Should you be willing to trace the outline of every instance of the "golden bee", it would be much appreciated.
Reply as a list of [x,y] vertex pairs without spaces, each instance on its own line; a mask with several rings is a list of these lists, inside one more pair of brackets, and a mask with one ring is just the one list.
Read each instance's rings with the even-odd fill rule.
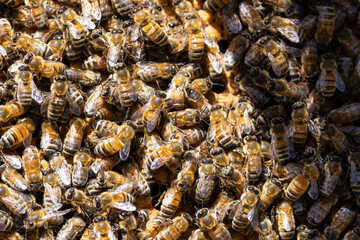
[[257,35],[261,34],[265,27],[262,19],[260,13],[256,10],[254,6],[247,2],[241,2],[239,6],[240,12],[240,16],[243,22],[247,24],[248,26],[248,30],[252,33],[256,34]]
[[338,202],[338,196],[334,194],[333,194],[328,197],[323,197],[319,199],[314,203],[313,204],[308,211],[307,215],[307,219],[310,224],[315,226],[321,223],[326,217],[330,211],[333,206]]
[[128,69],[126,68],[125,64],[122,63],[120,64],[115,65],[114,70],[113,78],[117,83],[117,85],[115,93],[115,99],[119,102],[122,107],[129,107],[137,100],[137,96],[133,87],[130,73]]
[[196,221],[200,229],[204,231],[209,235],[211,239],[224,239],[228,240],[232,239],[230,234],[229,232],[223,224],[220,224],[213,214],[211,213],[209,209],[205,208],[202,208],[197,211],[195,215],[196,219]]
[[342,159],[341,158],[337,156],[333,156],[329,155],[326,160],[327,160],[324,167],[325,172],[325,176],[323,181],[320,187],[320,191],[322,195],[326,196],[330,196],[334,191],[337,185],[340,180],[340,176],[343,170],[341,164]]
[[263,219],[259,224],[258,232],[260,236],[259,237],[260,240],[278,240],[279,238],[279,237],[275,231],[273,229],[273,225],[271,221],[271,220],[267,217]]
[[179,69],[178,65],[174,64],[166,63],[160,63],[144,61],[142,61],[136,63],[135,73],[139,78],[145,82],[151,82],[157,80],[163,80],[168,79],[174,76],[175,76]]
[[270,125],[271,124],[271,120],[276,117],[280,117],[285,118],[286,116],[286,112],[285,108],[281,105],[274,105],[272,106],[267,108],[259,114],[256,120],[257,125],[261,127],[265,127]]
[[28,183],[20,173],[16,171],[16,169],[9,165],[3,164],[5,165],[2,165],[0,170],[1,174],[1,180],[5,183],[12,187],[14,189],[18,191],[23,192],[27,191],[31,188],[30,187]]
[[186,232],[189,226],[192,222],[192,218],[191,217],[188,213],[183,213],[179,216],[175,217],[172,221],[173,223],[162,230],[158,233],[154,239],[155,240],[165,240],[170,238],[171,239],[178,239],[182,233]]
[[18,72],[15,77],[16,81],[18,82],[17,93],[17,98],[20,103],[23,107],[28,107],[32,104],[32,100],[36,100],[35,101],[40,104],[42,103],[42,95],[40,91],[35,84],[33,80],[33,76],[29,69],[27,68],[20,67]]
[[335,214],[331,222],[330,226],[326,227],[324,231],[325,236],[332,239],[339,239],[342,233],[350,224],[353,220],[355,216],[355,212],[351,209],[348,208],[344,206],[342,206]]
[[327,3],[317,7],[319,14],[317,25],[317,30],[315,34],[315,39],[318,44],[322,44],[327,46],[331,41],[332,39],[335,26],[335,6],[331,3]]
[[58,126],[55,122],[47,120],[45,120],[41,125],[41,130],[42,132],[40,146],[45,156],[50,156],[54,154],[56,152],[58,152],[62,150],[62,142],[60,136],[58,132]]
[[306,42],[302,50],[301,61],[302,65],[301,66],[301,71],[304,77],[306,78],[310,78],[316,75],[319,71],[319,67],[317,61],[318,61],[318,57],[316,41],[313,39]]
[[76,153],[75,153],[73,161],[72,170],[72,180],[73,186],[77,187],[84,186],[88,180],[88,172],[91,162],[92,164],[92,159],[89,153],[85,149],[84,151],[80,151]]
[[262,187],[262,190],[259,197],[258,205],[259,211],[261,211],[262,212],[267,210],[274,201],[279,195],[281,191],[281,182],[274,178],[267,181],[266,181]]
[[24,63],[28,64],[31,71],[39,73],[42,77],[48,78],[52,78],[56,76],[57,75],[61,75],[67,69],[66,65],[60,62],[58,62],[46,60],[39,56],[35,56],[31,53],[28,54],[23,58]]
[[293,213],[292,206],[287,202],[282,202],[277,205],[276,210],[276,217],[278,226],[279,234],[282,240],[283,239],[292,239],[295,234],[295,221]]
[[197,158],[195,152],[190,150],[184,153],[184,160],[183,162],[181,171],[178,173],[177,178],[178,186],[183,189],[183,191],[190,189],[195,180],[195,176],[197,169]]
[[248,97],[244,97],[240,99],[238,103],[231,107],[227,117],[228,122],[234,127],[235,131],[235,132],[239,138],[242,137],[243,133],[248,134],[252,132],[254,132],[255,128],[253,121],[250,116],[254,111],[254,106],[251,100]]
[[75,188],[68,188],[64,194],[64,198],[74,206],[79,214],[81,214],[87,217],[93,216],[96,212],[95,204],[94,203],[90,197],[86,195],[83,191]]
[[62,227],[58,233],[57,236],[58,239],[73,239],[80,235],[84,230],[86,226],[86,224],[84,220],[80,217],[73,217],[69,219],[66,222]]
[[43,204],[45,208],[59,209],[62,205],[61,201],[62,193],[61,188],[58,183],[57,176],[53,173],[44,172],[43,182],[44,190]]
[[265,19],[265,23],[269,23],[269,29],[270,31],[275,33],[279,33],[283,36],[290,41],[294,43],[298,43],[302,42],[305,36],[304,37],[304,33],[302,30],[298,25],[294,19],[288,18],[283,18],[279,16],[274,16],[268,19]]
[[245,183],[245,179],[240,171],[231,166],[227,166],[223,168],[222,169],[220,175],[222,183],[227,187],[225,188],[233,189],[235,193],[236,193],[240,196],[242,194],[244,187]]
[[135,198],[130,194],[126,192],[116,191],[112,192],[103,192],[98,196],[94,198],[94,204],[98,210],[104,211],[108,211],[110,207],[111,208],[114,208],[126,211],[135,211],[136,209],[137,208],[133,205],[135,202]]
[[65,157],[69,157],[74,155],[80,148],[82,143],[83,138],[84,130],[86,126],[86,121],[81,118],[73,118],[70,122],[70,126],[69,131],[68,131],[64,140],[63,149],[62,153],[63,153]]
[[19,215],[28,214],[31,210],[31,206],[33,202],[33,200],[27,195],[16,191],[4,184],[0,184],[0,201],[15,215]]
[[70,212],[70,209],[65,210],[61,211],[57,211],[52,209],[41,208],[43,209],[36,210],[32,212],[28,215],[24,221],[24,223],[25,229],[30,230],[34,230],[32,229],[44,227],[46,229],[50,225],[59,225],[63,223],[64,219],[63,215],[64,215]]
[[291,143],[286,135],[286,127],[283,118],[280,118],[276,117],[271,120],[271,130],[270,132],[272,136],[270,147],[270,155],[275,159],[281,164],[287,162],[291,157],[292,159],[295,155],[295,151]]
[[40,151],[34,146],[31,145],[27,147],[24,150],[22,158],[24,170],[25,179],[29,185],[31,190],[35,191],[39,190],[42,185],[42,177],[43,177],[42,173],[40,169]]
[[210,209],[210,212],[213,213],[218,222],[223,222],[224,219],[226,215],[226,212],[230,204],[234,199],[234,198],[232,195],[225,191],[222,191],[218,196],[216,200],[212,205]]
[[13,148],[18,147],[23,142],[24,146],[29,146],[31,143],[32,138],[32,134],[35,130],[36,126],[35,122],[30,118],[24,118],[20,120],[19,120],[17,124],[13,126],[9,129],[1,136],[0,141],[0,146],[3,148]]
[[112,169],[116,164],[120,162],[120,160],[119,158],[109,157],[97,157],[94,162],[90,165],[89,174],[96,176],[100,171],[107,171]]
[[42,4],[41,5],[41,1],[35,0],[26,0],[25,3],[25,5],[29,6],[31,10],[32,18],[36,27],[40,28],[45,27],[48,23],[48,16]]
[[64,73],[68,80],[74,83],[79,83],[84,86],[94,86],[100,83],[101,79],[100,73],[89,70],[85,70],[72,68],[67,68]]
[[71,172],[67,162],[65,158],[61,153],[57,152],[58,153],[53,154],[51,159],[49,163],[51,168],[54,172],[57,178],[58,183],[63,189],[67,189],[72,186],[71,185]]
[[260,145],[257,141],[256,137],[248,136],[247,135],[244,139],[244,144],[245,142],[244,149],[244,153],[247,154],[246,159],[247,163],[246,170],[246,176],[249,182],[255,182],[259,179],[260,175],[262,172],[262,160],[260,154]]
[[174,185],[167,189],[167,190],[164,194],[164,195],[160,209],[160,216],[164,218],[169,218],[174,215],[179,206],[183,193],[178,185],[174,184]]
[[187,85],[188,87],[189,81],[188,77],[178,73],[173,78],[167,91],[167,95],[166,102],[168,108],[181,109],[185,108],[185,89]]
[[13,39],[13,42],[18,46],[23,48],[28,52],[45,59],[47,59],[53,55],[53,51],[46,43],[36,40],[35,40],[30,36],[28,34],[22,33],[15,33],[15,35]]

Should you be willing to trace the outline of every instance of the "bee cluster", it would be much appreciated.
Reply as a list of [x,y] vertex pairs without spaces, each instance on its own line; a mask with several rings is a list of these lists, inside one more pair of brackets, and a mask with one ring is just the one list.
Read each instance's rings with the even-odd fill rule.
[[234,239],[360,239],[360,103],[357,96],[360,92],[360,21],[359,2],[354,0],[309,1],[301,0],[7,0],[0,0],[0,134],[0,239],[55,239],[59,240],[82,239],[157,239],[227,240]]

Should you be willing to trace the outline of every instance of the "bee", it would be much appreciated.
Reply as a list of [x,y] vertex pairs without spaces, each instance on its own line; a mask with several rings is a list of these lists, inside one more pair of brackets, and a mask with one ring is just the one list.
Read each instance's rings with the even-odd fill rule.
[[0,152],[1,160],[6,164],[7,164],[12,167],[18,170],[22,168],[22,160],[20,156],[14,151],[12,151],[5,153],[1,151]]
[[87,183],[85,189],[88,194],[88,195],[92,196],[99,195],[101,192],[102,188],[103,187],[99,185],[101,184],[99,184],[97,179],[90,179]]
[[[29,7],[23,5],[21,6],[20,6],[16,9],[12,9],[14,10],[12,16],[13,14],[13,21],[15,25],[18,25],[28,27],[33,27],[35,26],[33,21],[32,18],[31,12]],[[24,2],[21,0],[17,0],[12,2],[19,2],[19,4],[22,4]]]
[[115,65],[114,69],[115,71],[113,75],[113,79],[117,82],[117,86],[115,92],[115,99],[119,102],[122,107],[129,107],[137,100],[137,96],[133,88],[131,76],[129,71],[123,63],[119,64]]
[[84,220],[80,217],[73,217],[69,219],[65,222],[65,223],[60,230],[57,235],[57,239],[75,239],[78,235],[79,237],[84,230],[85,230],[86,224]]
[[32,200],[29,196],[16,191],[4,184],[0,184],[0,201],[15,215],[21,215],[28,214],[31,210]]
[[210,119],[211,111],[211,105],[206,97],[197,89],[191,88],[191,84],[186,90],[187,97],[191,106],[196,109],[200,111],[201,115],[201,118],[206,121],[207,121]]
[[263,212],[267,210],[269,207],[279,195],[281,191],[281,185],[280,181],[274,178],[267,181],[266,181],[262,187],[262,190],[259,197],[258,206],[259,211]]
[[356,103],[352,103],[348,105],[344,105],[339,108],[338,108],[331,110],[328,116],[331,120],[334,123],[339,124],[343,124],[350,123],[354,122],[360,118],[360,114],[358,117],[358,113],[360,108],[360,104]]
[[67,69],[66,65],[60,62],[45,60],[41,57],[39,56],[35,56],[31,53],[29,53],[24,57],[23,62],[27,64],[32,72],[34,72],[38,73],[43,77],[48,78],[52,78],[56,76],[57,75],[61,75]]
[[224,150],[220,147],[215,147],[211,150],[210,154],[213,160],[215,167],[219,170],[225,167],[230,165],[230,162],[227,155]]
[[229,214],[230,219],[232,216],[232,228],[237,231],[247,236],[251,235],[253,232],[252,226],[256,226],[258,223],[255,215],[257,214],[257,203],[259,198],[258,196],[259,190],[253,186],[249,186],[245,192],[241,195],[240,200],[233,202],[233,208]]
[[33,99],[38,103],[41,104],[42,102],[42,95],[40,91],[35,84],[33,80],[33,76],[29,69],[27,68],[20,67],[19,70],[16,75],[15,78],[18,84],[17,91],[17,98],[20,104],[24,107],[30,107]]
[[216,200],[212,205],[210,209],[210,212],[214,215],[218,222],[223,222],[224,218],[225,220],[226,212],[227,210],[230,205],[230,204],[234,199],[234,197],[232,195],[225,191],[222,191],[218,196]]
[[245,142],[244,148],[243,150],[246,155],[247,153],[246,162],[247,160],[246,172],[246,176],[248,180],[248,181],[255,182],[259,179],[260,175],[262,172],[262,160],[260,154],[260,145],[257,141],[256,137],[248,136],[247,135],[244,139],[244,144]]
[[197,78],[187,85],[187,89],[191,89],[199,93],[204,95],[208,93],[212,88],[213,84],[211,80],[212,79],[206,78]]
[[107,67],[106,56],[102,55],[103,56],[96,54],[90,56],[84,60],[83,67],[85,69],[95,71],[103,71],[107,70]]
[[211,239],[224,239],[228,240],[232,239],[230,234],[226,227],[222,224],[219,223],[219,222],[214,215],[210,211],[210,210],[206,208],[202,208],[197,211],[195,215],[197,224],[201,230],[205,232],[209,235]]
[[191,80],[193,80],[199,78],[202,74],[202,68],[200,64],[198,63],[190,63],[185,65],[181,67],[180,66],[178,73],[180,73],[184,75],[190,79]]
[[300,24],[296,22],[296,20],[289,18],[283,18],[279,16],[274,16],[267,19],[265,19],[265,23],[268,23],[268,28],[271,32],[275,33],[279,33],[288,40],[294,43],[301,43],[305,37],[304,33],[299,25]]
[[221,105],[215,105],[217,106],[211,108],[210,123],[208,134],[208,139],[209,141],[213,141],[215,139],[223,146],[226,148],[234,148],[239,145],[239,143],[236,138],[232,137],[231,131],[232,133],[231,126],[227,120],[226,121],[225,111],[221,109]]
[[124,55],[125,53],[122,48],[123,48],[125,40],[123,35],[123,31],[121,29],[117,29],[112,31],[110,36],[109,47],[107,55],[107,62],[108,70],[110,70],[115,67],[119,60],[123,61],[125,57]]
[[101,20],[106,20],[112,15],[111,6],[112,5],[110,5],[108,0],[99,0],[99,6],[101,13]]
[[151,41],[160,46],[163,46],[168,44],[169,42],[167,33],[162,29],[160,25],[153,20],[149,12],[145,9],[141,7],[138,7],[133,11],[134,15],[134,21],[141,26],[141,28],[145,34],[149,37]]
[[85,120],[81,118],[73,118],[70,122],[70,128],[65,137],[63,147],[62,153],[63,153],[65,157],[69,157],[74,155],[80,148],[82,143],[84,130],[85,130],[86,124]]
[[197,181],[196,182],[196,188],[195,199],[197,203],[202,204],[208,202],[212,194],[212,192],[215,186],[215,177],[216,169],[211,159],[205,159],[203,160],[202,160],[198,169],[199,177]]
[[104,31],[102,28],[98,28],[91,31],[92,32],[87,34],[87,42],[84,46],[83,50],[86,57],[88,57],[95,54],[100,54],[107,51],[109,47],[109,44],[107,40],[107,36],[105,36]]
[[270,147],[270,154],[272,159],[276,159],[280,164],[283,164],[295,156],[295,151],[291,143],[286,135],[286,127],[284,123],[284,119],[276,117],[271,120],[271,128],[270,132],[272,137]]
[[117,236],[116,236],[114,231],[113,231],[109,221],[103,216],[98,216],[100,217],[96,217],[93,221],[94,222],[93,229],[93,233],[92,235],[90,234],[89,236],[94,236],[96,240],[97,239],[109,239],[113,240],[117,239]]
[[56,61],[62,61],[62,57],[64,52],[66,48],[66,41],[63,36],[59,35],[57,36],[52,37],[52,38],[48,43],[49,47],[51,47],[52,48],[54,53],[50,59],[49,57],[49,60]]
[[342,159],[336,156],[328,156],[327,161],[324,167],[325,171],[325,177],[321,186],[320,187],[320,191],[322,195],[326,196],[330,196],[334,191],[340,179],[340,176],[342,172],[342,168],[341,163]]
[[108,171],[112,169],[115,165],[119,163],[120,159],[119,158],[107,157],[97,157],[94,162],[90,165],[89,174],[95,176],[101,171]]
[[330,43],[332,39],[335,26],[335,6],[331,3],[326,3],[316,7],[319,13],[317,25],[317,30],[315,34],[315,39],[318,44],[322,44],[327,46]]
[[[61,8],[61,7],[60,3],[56,2],[52,0],[44,0],[46,1],[42,1],[41,4],[43,7],[49,18],[50,17],[55,17],[57,13]],[[50,25],[51,20],[50,18],[49,25]]]
[[82,16],[86,16],[86,18],[92,21],[97,22],[101,20],[102,14],[99,2],[98,1],[86,0],[81,0],[81,4]]
[[287,199],[291,202],[293,202],[297,200],[303,195],[310,185],[310,188],[308,192],[309,196],[313,199],[317,199],[318,195],[318,189],[316,180],[317,180],[320,174],[320,173],[317,167],[313,164],[308,164],[303,167],[303,169],[301,173],[300,173],[293,179],[285,190],[285,195]]
[[163,229],[158,233],[154,239],[155,240],[175,239],[178,239],[182,233],[186,232],[189,226],[192,222],[192,220],[191,216],[187,213],[182,213],[181,215],[176,217],[172,220],[172,224]]
[[271,221],[268,217],[266,217],[259,223],[259,227],[257,231],[258,231],[259,237],[260,240],[278,240],[279,238],[277,234],[273,229],[273,225]]
[[297,84],[293,82],[288,82],[283,79],[277,79],[275,80],[271,80],[268,82],[266,87],[268,91],[276,96],[280,97],[284,97],[284,99],[288,98],[294,100],[300,100],[304,99],[308,96],[309,92],[309,89],[306,83],[302,82],[298,84]]
[[31,11],[32,18],[36,27],[41,28],[46,27],[44,26],[48,25],[48,16],[42,4],[41,5],[41,1],[35,0],[27,0],[26,2],[25,0],[25,5],[29,6]]
[[42,185],[42,173],[40,169],[40,152],[36,147],[31,145],[25,148],[22,157],[25,179],[29,185],[31,190],[35,191],[39,190]]
[[164,194],[162,201],[162,203],[160,209],[160,216],[164,218],[169,218],[174,215],[179,206],[183,193],[180,188],[177,184],[173,184],[170,188],[168,188]]
[[61,188],[58,183],[58,179],[56,175],[57,174],[52,173],[44,172],[43,182],[44,188],[43,205],[45,208],[60,209],[62,205],[61,201],[62,193]]
[[267,83],[269,82],[271,78],[266,70],[262,70],[258,67],[252,67],[250,70],[249,74],[249,78],[252,80],[253,84],[257,86],[258,87],[262,88],[266,88]]
[[51,159],[50,160],[50,166],[51,168],[54,172],[57,178],[58,182],[58,183],[63,189],[67,189],[71,187],[71,172],[67,162],[63,155],[61,153],[57,152],[58,153],[53,154]]
[[252,33],[259,35],[261,34],[265,27],[260,12],[258,12],[254,6],[247,2],[241,2],[239,6],[241,20],[248,25],[248,30]]
[[16,171],[16,169],[9,165],[5,164],[3,165],[2,165],[0,170],[1,174],[1,180],[5,183],[12,187],[14,189],[18,191],[23,192],[28,191],[30,187],[28,183],[19,172]]
[[251,45],[244,58],[244,62],[246,66],[252,67],[257,66],[263,61],[265,57],[264,52],[263,50],[264,46],[270,38],[268,37],[260,37],[256,42]]
[[337,65],[334,54],[330,53],[322,54],[320,68],[321,69],[321,73],[316,85],[317,90],[321,92],[324,97],[330,97],[334,95],[336,87],[340,92],[345,92],[345,84],[342,79],[340,74],[337,69]]
[[151,189],[149,184],[143,175],[142,175],[138,165],[136,163],[133,159],[129,159],[127,163],[123,166],[123,172],[125,175],[130,177],[131,175],[131,179],[135,180],[136,182],[135,187],[135,191],[141,196],[150,196],[151,194]]
[[32,212],[28,215],[24,221],[24,226],[27,231],[32,230],[36,228],[39,228],[43,227],[46,229],[50,225],[59,225],[63,223],[64,219],[63,215],[64,215],[70,212],[71,210],[69,209],[61,211],[59,211],[51,209],[41,208],[43,209],[36,210]]
[[220,48],[215,39],[208,37],[206,37],[206,48],[207,64],[210,78],[215,81],[221,81],[223,74],[224,67],[223,66],[223,57]]
[[88,172],[91,162],[92,164],[92,159],[89,153],[85,151],[78,151],[80,152],[76,152],[74,158],[72,168],[72,180],[73,186],[78,187],[86,186],[85,185],[88,179]]
[[287,59],[283,51],[281,50],[283,49],[278,43],[273,40],[269,39],[264,45],[264,55],[268,56],[269,59],[271,64],[272,69],[276,76],[280,77],[288,74],[288,64]]
[[16,125],[13,126],[4,133],[3,134],[0,139],[0,146],[3,148],[13,148],[18,147],[23,141],[24,146],[29,146],[31,143],[32,138],[32,134],[35,130],[36,126],[35,122],[30,118],[24,118],[20,120],[19,120]]
[[[190,61],[197,61],[201,60],[204,54],[205,46],[204,39],[205,41],[205,35],[204,35],[201,21],[195,16],[188,15],[185,20],[184,27],[184,28],[188,35],[183,44],[188,47],[188,52]],[[185,46],[180,46],[183,47]]]
[[81,48],[75,48],[74,44],[70,41],[68,41],[65,46],[65,52],[66,56],[69,61],[74,61],[78,60],[81,56],[82,50]]
[[100,73],[89,70],[86,70],[71,68],[67,69],[66,69],[64,73],[67,78],[70,82],[82,84],[80,85],[84,86],[95,86],[100,83],[101,79],[101,77]]
[[254,111],[254,106],[251,100],[247,97],[242,97],[236,105],[231,107],[227,119],[229,123],[233,126],[238,137],[242,137],[243,132],[244,133],[249,134],[255,130],[255,127],[252,120],[250,116]]
[[177,176],[177,180],[176,180],[179,187],[184,191],[189,190],[194,182],[197,168],[197,157],[194,151],[188,151],[184,153],[184,158],[181,171],[179,172]]
[[27,34],[17,32],[19,33],[15,33],[15,35],[13,39],[13,42],[18,46],[22,48],[27,52],[40,57],[44,59],[48,59],[53,55],[53,51],[46,43],[36,40],[32,38]]
[[276,210],[276,216],[279,233],[281,239],[292,239],[295,234],[295,220],[293,214],[292,206],[287,202],[282,202],[277,205]]
[[7,212],[3,211],[0,210],[0,229],[3,233],[4,230],[5,232],[11,230],[14,224],[14,220],[13,219]]
[[335,213],[335,215],[332,219],[331,224],[325,228],[324,233],[327,238],[335,239],[339,239],[342,232],[348,227],[355,217],[356,213],[347,207],[343,206]]
[[305,43],[303,49],[302,47],[301,64],[301,69],[302,75],[306,78],[311,78],[315,76],[319,71],[318,61],[317,46],[316,42],[313,38]]
[[147,84],[140,80],[135,80],[135,78],[132,82],[133,88],[137,95],[137,99],[143,104],[145,105],[151,98],[155,93],[155,89]]
[[97,120],[92,123],[92,125],[94,130],[102,136],[112,136],[119,132],[120,130],[120,126],[113,122],[106,120]]
[[356,194],[358,194],[360,191],[359,177],[360,173],[360,161],[358,160],[360,155],[359,156],[359,151],[360,149],[356,148],[351,148],[347,159],[350,166],[350,170],[349,168],[350,174],[350,185],[352,189],[352,191]]
[[136,62],[135,72],[134,70],[135,75],[145,82],[152,82],[158,80],[165,80],[175,76],[179,69],[178,65],[169,63],[158,63],[146,61]]
[[116,188],[125,184],[129,184],[132,179],[126,176],[116,172],[112,171],[102,171],[98,174],[97,179],[98,185],[102,188],[108,189],[111,188]]
[[223,185],[224,183],[226,187],[231,188],[240,196],[242,194],[244,187],[245,180],[241,172],[237,169],[231,166],[225,166],[221,171],[220,175]]
[[360,231],[359,227],[356,227],[346,233],[344,237],[344,240],[356,240],[360,239]]
[[108,208],[114,208],[119,209],[125,211],[135,211],[136,209],[137,208],[133,205],[135,202],[135,198],[130,194],[126,192],[116,191],[112,192],[103,192],[98,196],[94,198],[94,204],[98,210],[105,211],[103,210],[108,210]]
[[185,106],[185,90],[186,86],[188,86],[189,82],[188,78],[182,74],[176,74],[173,78],[171,82],[167,91],[167,93],[166,104],[168,108],[183,109]]
[[264,3],[268,4],[273,7],[277,11],[283,13],[288,16],[291,16],[293,13],[293,1],[289,0],[265,0]]
[[96,211],[95,205],[92,199],[85,194],[82,190],[74,188],[71,188],[67,189],[64,195],[64,198],[72,205],[76,208],[78,213],[84,215],[88,217],[94,215]]
[[340,153],[348,151],[349,147],[349,143],[347,138],[345,134],[341,131],[334,125],[329,123],[329,122],[322,118],[318,118],[314,120],[314,122],[319,128],[321,132],[321,138],[327,141],[331,141],[336,151]]
[[271,120],[276,117],[280,117],[285,118],[286,116],[286,112],[285,108],[281,105],[274,105],[272,106],[267,108],[259,114],[259,115],[256,120],[257,125],[261,127],[266,127],[271,125]]
[[85,17],[83,17],[77,14],[73,9],[69,8],[65,9],[66,8],[62,8],[58,13],[63,24],[67,26],[69,31],[70,40],[73,45],[74,49],[79,49],[83,47],[85,43],[86,39],[86,35],[87,31],[95,28],[95,24]]
[[138,234],[138,237],[141,239],[146,239],[155,237],[167,224],[171,223],[171,220],[169,219],[165,219],[158,214],[156,214],[156,215],[150,218],[146,223],[146,225],[143,231]]
[[106,99],[110,98],[111,93],[112,95],[111,86],[107,83],[103,84],[105,85],[98,85],[90,95],[87,99],[85,103],[84,112],[87,117],[93,117],[101,108],[105,107]]
[[41,126],[42,132],[40,146],[45,156],[50,156],[54,154],[56,152],[61,151],[62,147],[62,142],[60,136],[58,132],[58,127],[56,123],[52,121],[46,120],[41,124]]
[[259,104],[263,106],[268,104],[269,103],[271,98],[270,98],[269,94],[262,89],[257,87],[258,86],[254,86],[251,80],[248,76],[245,76],[241,73],[235,77],[235,82],[239,84],[239,89],[244,92],[246,92],[249,96],[254,102],[255,104]]
[[168,116],[169,119],[174,126],[181,127],[191,127],[201,122],[201,115],[199,111],[194,109],[185,109],[185,110],[173,112],[169,113]]
[[165,101],[166,95],[165,93],[160,91],[156,91],[154,95],[151,98],[149,102],[139,109],[131,116],[131,120],[135,122],[136,123],[138,119],[141,119],[144,124],[145,125],[148,132],[152,132],[158,125],[160,121],[162,113],[164,113],[166,103]]
[[0,41],[1,43],[8,42],[12,42],[13,30],[11,23],[5,18],[1,18],[0,21]]
[[315,226],[321,223],[326,217],[334,205],[337,203],[338,199],[337,195],[333,195],[335,194],[329,196],[323,197],[319,199],[314,203],[313,204],[308,211],[307,216],[307,220],[311,225]]

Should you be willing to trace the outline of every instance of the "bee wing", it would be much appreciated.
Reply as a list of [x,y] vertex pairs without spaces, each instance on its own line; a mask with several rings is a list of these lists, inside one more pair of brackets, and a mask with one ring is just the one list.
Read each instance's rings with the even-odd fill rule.
[[319,194],[317,182],[316,180],[311,180],[310,183],[310,187],[308,191],[308,195],[314,200],[316,200],[318,198]]
[[240,32],[242,29],[242,25],[239,16],[230,10],[231,9],[223,8],[222,11],[223,14],[222,14],[224,22],[231,32],[236,33]]
[[6,49],[2,46],[0,44],[0,55],[3,56],[7,56],[7,54]]
[[[56,187],[51,186],[49,183],[45,182],[43,183],[44,187],[50,196],[51,199],[54,205],[53,210],[56,211],[62,207],[61,200],[61,195],[59,195],[57,190],[54,188],[59,188],[58,186]],[[61,190],[60,191],[61,193]]]
[[23,81],[19,79],[18,82],[17,90],[16,94],[17,100],[19,100],[20,94],[23,90],[21,90],[25,87]]
[[28,136],[23,139],[23,145],[26,147],[30,145],[31,145],[32,138],[32,134],[29,134]]
[[281,214],[283,226],[286,231],[291,231],[292,229],[291,222],[290,224],[291,219],[289,218],[287,213],[281,210],[278,211],[281,211]]
[[169,39],[169,40],[174,42],[177,41],[179,42],[176,47],[174,47],[171,51],[172,55],[173,54],[179,53],[185,50],[188,46],[189,41],[188,40],[188,36],[184,37],[181,34],[180,36],[172,38]]
[[147,126],[147,130],[150,132],[152,132],[156,127],[158,123],[159,118],[160,120],[160,115],[161,109],[159,108],[151,114],[152,115],[148,117]]
[[272,68],[272,69],[274,72],[276,76],[281,76],[281,68],[279,64],[277,64],[277,61],[271,53],[268,53],[267,55],[270,61]]
[[360,180],[360,172],[357,171],[357,169],[356,165],[354,161],[350,161],[350,181],[351,185],[355,185],[359,184]]
[[[244,113],[244,124],[243,122],[242,127],[243,131],[247,134],[250,134],[253,129],[254,129],[254,125],[251,118],[250,117],[248,113],[248,112],[247,108]],[[240,134],[239,137],[241,136]]]
[[215,137],[216,133],[216,129],[215,124],[211,124],[210,122],[210,124],[207,135],[207,140],[211,142]]
[[96,28],[96,26],[91,20],[86,17],[83,17],[78,15],[77,19],[76,17],[77,21],[78,21],[87,29],[92,30]]
[[221,73],[223,70],[223,59],[220,53],[216,52],[214,53],[209,53],[207,54],[209,61],[211,65],[217,73]]
[[318,126],[310,119],[308,119],[308,127],[311,133],[312,133],[316,136],[320,136],[321,134],[321,132]]
[[284,19],[285,23],[285,26],[276,28],[276,30],[280,32],[283,35],[290,41],[295,43],[299,43],[300,40],[296,30],[292,22],[288,19]]
[[61,151],[62,149],[62,142],[60,137],[56,138],[56,140],[55,140],[51,138],[47,135],[42,135],[41,137],[40,148],[42,149],[47,148],[49,144],[55,144],[57,148],[56,149],[57,151]]
[[249,211],[248,216],[248,220],[249,220],[254,231],[256,231],[258,229],[259,223],[259,218],[257,205],[255,203],[255,206]]
[[117,62],[118,62],[120,55],[121,49],[121,45],[119,44],[115,44],[111,42],[108,50],[107,57],[107,62],[108,66],[113,67],[114,67]]
[[131,139],[130,141],[126,141],[122,142],[124,143],[124,145],[120,150],[119,152],[120,158],[122,161],[125,161],[128,157],[130,153],[131,143]]
[[16,169],[21,169],[22,167],[22,161],[20,156],[18,155],[11,154],[1,153],[2,160],[7,163],[11,166]]
[[291,172],[297,175],[298,174],[300,174],[302,170],[302,165],[295,163],[288,163],[285,167]]
[[227,208],[227,214],[229,218],[229,219],[233,219],[236,213],[238,207],[240,203],[240,200],[236,200],[231,202],[230,202]]
[[149,103],[148,103],[144,105],[133,113],[133,114],[130,118],[130,120],[135,121],[141,119],[144,114],[144,112],[148,109],[149,105]]
[[285,140],[287,144],[288,152],[290,158],[294,158],[296,154],[296,152],[290,138],[286,138],[285,136]]
[[82,37],[78,32],[76,27],[72,22],[68,21],[65,23],[67,24],[70,35],[75,39],[80,39]]
[[101,19],[101,12],[100,8],[98,4],[98,1],[92,1],[93,3],[94,4],[98,6],[92,6],[92,4],[87,0],[81,0],[82,15],[85,16],[90,17],[90,16],[94,18],[98,21]]
[[275,134],[272,134],[271,143],[270,142],[270,147],[269,151],[270,157],[272,160],[278,160],[276,153],[275,145],[277,140]]
[[80,116],[81,112],[80,106],[71,98],[69,91],[67,91],[66,94],[66,98],[69,104],[69,108],[70,112],[77,116]]
[[322,81],[326,80],[326,71],[324,70],[322,70],[320,74],[319,78],[316,83],[316,89],[319,91],[323,91],[325,87],[324,83],[322,86],[321,83]]
[[18,60],[9,67],[8,70],[9,73],[14,76],[14,74],[16,74],[21,66],[25,66],[27,65],[23,63],[19,60]]
[[118,192],[128,192],[128,193],[132,191],[129,191],[129,189],[132,190],[134,186],[134,183],[125,183],[121,185],[116,187],[116,188],[111,191]]
[[131,212],[136,210],[136,208],[133,204],[128,202],[122,203],[114,202],[112,205],[112,207],[125,211],[129,211]]
[[44,220],[52,218],[61,216],[66,214],[70,212],[73,209],[67,209],[62,211],[46,212],[48,213],[44,216],[43,217]]
[[135,41],[138,40],[141,35],[140,26],[137,24],[135,24],[132,28],[130,34],[130,39],[131,41]]
[[161,167],[167,162],[171,159],[172,155],[167,156],[162,158],[158,158],[154,159],[154,160],[151,165],[150,168],[150,169],[155,170],[160,168]]
[[301,49],[294,47],[289,46],[285,46],[280,48],[282,49],[282,50],[287,53],[295,57],[301,57],[302,55],[303,54]]
[[66,186],[70,186],[71,184],[71,173],[68,168],[66,164],[63,163],[61,166],[55,168],[54,170],[64,184]]
[[50,102],[51,96],[51,94],[47,96],[44,100],[41,105],[40,110],[42,116],[45,117],[47,116],[48,106]]
[[285,137],[288,138],[292,136],[295,132],[296,128],[295,130],[295,125],[293,121],[291,120],[286,130]]
[[345,92],[346,86],[340,74],[337,70],[335,70],[336,84],[336,88],[341,92]]
[[37,103],[41,104],[43,102],[42,95],[40,91],[35,84],[33,80],[30,81],[30,86],[32,90],[32,97]]
[[130,80],[129,83],[131,87],[129,88],[131,88],[130,91],[129,96],[133,101],[134,102],[138,101],[137,100],[137,95],[134,88],[131,86],[133,86],[132,84],[132,80]]

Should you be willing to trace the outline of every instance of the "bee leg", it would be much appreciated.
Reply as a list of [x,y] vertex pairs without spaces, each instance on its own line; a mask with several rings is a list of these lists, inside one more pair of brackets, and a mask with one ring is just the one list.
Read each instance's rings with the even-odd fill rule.
[[154,207],[156,207],[161,203],[164,198],[166,191],[164,191],[161,195],[157,203]]

